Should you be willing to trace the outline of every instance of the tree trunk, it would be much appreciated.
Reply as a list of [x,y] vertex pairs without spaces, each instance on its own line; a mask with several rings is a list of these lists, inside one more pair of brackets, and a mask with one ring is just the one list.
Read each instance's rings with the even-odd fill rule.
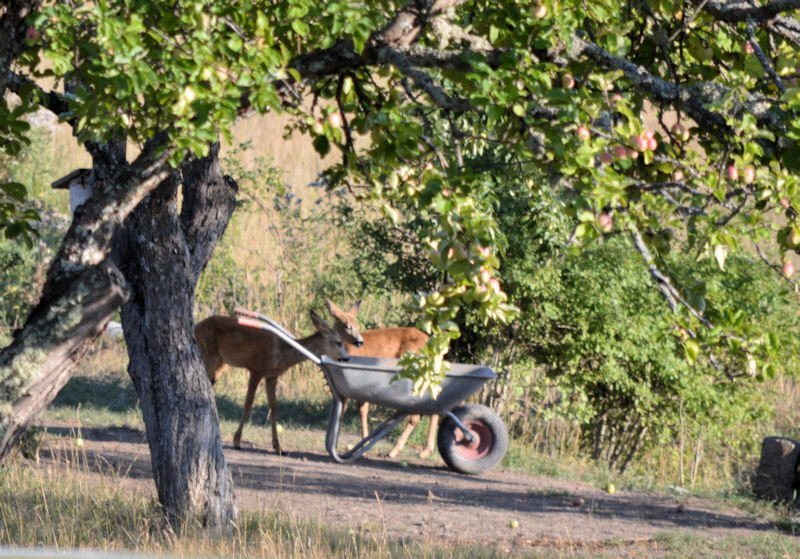
[[753,491],[758,498],[792,504],[798,479],[798,464],[800,460],[800,442],[782,437],[765,437],[762,442],[762,449],[759,465],[753,480]]
[[166,180],[131,214],[120,240],[120,254],[132,292],[130,300],[123,306],[122,321],[130,359],[129,372],[140,399],[147,432],[155,481],[160,502],[172,523],[195,519],[214,529],[228,529],[236,518],[237,506],[231,477],[223,454],[214,395],[194,339],[193,300],[197,280],[233,211],[235,203],[235,181],[220,174],[217,159],[219,146],[214,146],[208,157],[184,166],[183,207],[178,214],[178,190],[180,178],[177,172]]

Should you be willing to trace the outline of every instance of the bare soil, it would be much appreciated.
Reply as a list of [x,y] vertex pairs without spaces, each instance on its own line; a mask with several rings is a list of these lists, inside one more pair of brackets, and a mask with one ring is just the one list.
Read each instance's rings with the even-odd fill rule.
[[[293,452],[283,457],[263,448],[235,449],[228,442],[224,448],[237,488],[240,509],[275,512],[336,526],[354,528],[390,538],[418,538],[442,544],[452,542],[498,546],[502,549],[616,550],[657,552],[660,534],[689,535],[706,539],[764,535],[778,530],[767,522],[730,507],[722,509],[718,503],[694,497],[621,490],[611,494],[583,482],[528,475],[497,469],[476,477],[458,474],[437,463],[406,458],[407,466],[379,456],[368,456],[352,464],[336,464],[324,451],[324,431],[318,431],[320,452]],[[123,484],[141,492],[155,493],[145,433],[127,428],[82,429],[86,462],[80,475],[99,476],[114,472]],[[63,425],[42,425],[52,434],[41,453],[40,467],[69,467],[64,457],[75,452],[72,429]]]

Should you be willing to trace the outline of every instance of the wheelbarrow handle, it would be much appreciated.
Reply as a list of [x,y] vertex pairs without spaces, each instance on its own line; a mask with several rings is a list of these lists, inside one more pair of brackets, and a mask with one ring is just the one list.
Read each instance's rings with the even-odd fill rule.
[[260,315],[258,313],[242,308],[238,307],[234,309],[234,313],[238,315],[247,317],[255,319],[259,319]]
[[300,353],[313,362],[318,365],[322,362],[321,358],[299,343],[296,338],[284,330],[268,318],[268,322],[264,322],[260,320],[255,320],[246,317],[237,319],[238,324],[243,326],[265,330],[275,335],[283,341],[291,346]]
[[272,319],[264,315],[238,307],[234,309],[234,313],[238,315],[254,319],[268,324],[276,330],[280,331],[285,336],[293,340],[297,339],[294,335]]

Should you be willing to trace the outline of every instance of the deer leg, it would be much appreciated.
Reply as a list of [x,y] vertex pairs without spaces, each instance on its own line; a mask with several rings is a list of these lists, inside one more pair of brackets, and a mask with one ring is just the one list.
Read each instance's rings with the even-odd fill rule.
[[277,405],[276,390],[278,378],[277,376],[266,379],[266,386],[272,437],[272,445],[274,450],[278,455],[283,454],[280,446],[277,429]]
[[426,458],[432,455],[435,447],[439,417],[438,415],[431,415],[428,435],[425,448],[419,453],[420,458]]
[[369,410],[369,403],[365,402],[358,402],[359,415],[360,415],[362,431],[362,438],[366,438],[369,434],[369,420],[368,416]]
[[388,454],[389,457],[393,458],[397,456],[404,447],[409,437],[420,420],[421,416],[419,415],[410,415],[406,426],[393,447]]
[[349,401],[349,398],[345,397],[340,397],[340,400],[342,404],[342,417],[344,417],[344,413],[346,412],[346,408]]
[[247,420],[254,401],[255,393],[261,378],[251,373],[248,384],[245,402],[244,404],[242,417],[238,428],[234,435],[233,442],[235,448],[240,449],[241,447],[241,439],[244,426]]

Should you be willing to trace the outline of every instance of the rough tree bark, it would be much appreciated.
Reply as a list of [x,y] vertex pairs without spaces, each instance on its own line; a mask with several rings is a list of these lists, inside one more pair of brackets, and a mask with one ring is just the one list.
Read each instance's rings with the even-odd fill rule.
[[87,269],[76,278],[62,296],[50,301],[46,308],[17,335],[11,345],[0,354],[0,461],[4,458],[13,445],[25,431],[30,423],[57,394],[70,378],[73,368],[125,299],[126,293],[121,275],[111,266],[103,265]]
[[[74,367],[80,360],[111,317],[127,297],[124,279],[106,259],[116,227],[150,190],[168,174],[167,153],[157,155],[147,147],[133,164],[112,169],[97,164],[97,175],[108,178],[103,184],[96,185],[96,195],[76,212],[73,221],[49,270],[39,303],[31,313],[22,329],[15,334],[13,343],[0,353],[0,461],[4,458],[34,418],[53,399],[69,378]],[[96,161],[115,161],[104,157],[109,151],[114,152],[119,149],[110,145],[91,147]]]
[[[236,184],[232,179],[221,175],[217,159],[219,146],[215,144],[206,158],[183,165],[183,181],[177,172],[162,183],[130,216],[121,235],[119,255],[133,294],[122,310],[122,322],[130,358],[129,371],[140,399],[147,432],[155,481],[160,501],[170,521],[198,520],[207,526],[224,530],[231,526],[238,513],[232,482],[223,453],[213,392],[194,340],[192,311],[194,292],[198,278],[226,226],[235,206]],[[178,191],[183,184],[183,203],[180,211]]]

